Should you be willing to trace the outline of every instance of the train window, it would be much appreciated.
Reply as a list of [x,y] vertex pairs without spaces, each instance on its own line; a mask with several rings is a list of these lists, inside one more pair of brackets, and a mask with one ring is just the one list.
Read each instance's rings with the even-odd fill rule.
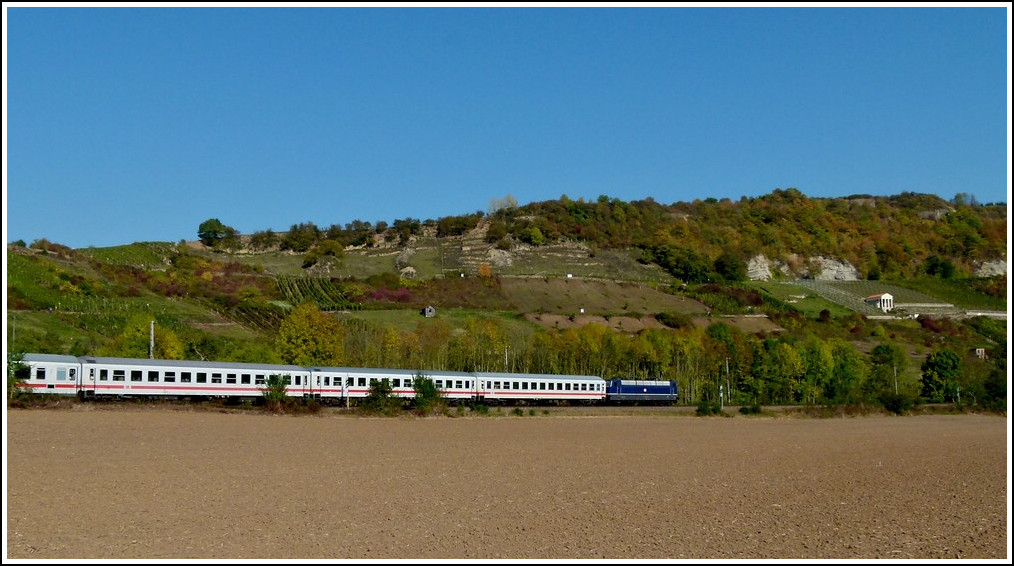
[[493,389],[500,389],[500,382],[496,381],[493,384]]
[[401,387],[401,379],[399,378],[394,378],[393,381],[393,387]]
[[285,383],[286,385],[290,385],[292,384],[292,380],[290,375],[285,375],[284,377]]
[[114,381],[125,381],[125,370],[113,370],[112,379]]
[[407,378],[406,378],[404,383],[404,387],[409,388],[407,387],[412,387],[412,380]]
[[255,384],[257,385],[261,385],[265,384],[265,376],[262,374],[259,374],[255,375]]
[[358,385],[361,387],[366,386],[366,378],[360,377],[362,378],[358,378]]
[[443,387],[443,380],[439,380],[439,379],[435,381],[435,384],[438,389],[442,389]]
[[74,379],[76,375],[76,370],[75,368],[71,368],[69,371],[69,377],[72,379]]
[[456,387],[460,389],[461,388],[463,388],[463,384],[462,381],[456,381]]
[[175,382],[176,380],[176,374],[177,373],[168,371],[164,373],[164,381],[167,382]]
[[106,381],[108,378],[108,370],[106,369],[101,369],[100,372],[100,381]]
[[250,384],[251,382],[251,375],[249,374],[241,374],[241,383],[244,384]]
[[520,389],[520,383],[518,382],[513,382],[513,389],[518,390],[516,389]]
[[[330,377],[328,376],[324,376],[324,386],[329,386],[330,384]],[[319,377],[318,379],[318,385],[319,383]]]
[[231,373],[226,375],[226,383],[231,384],[235,384],[237,381],[237,375],[235,374],[231,374]]
[[570,383],[566,383],[565,386],[564,386],[567,391],[571,390],[571,385]]
[[159,375],[158,371],[148,371],[148,376],[147,381],[151,382],[155,382],[159,381]]
[[66,378],[66,369],[64,368],[58,368],[57,371],[57,380],[65,380]]
[[207,374],[203,372],[198,372],[196,375],[196,382],[199,383],[206,383],[207,381]]
[[546,383],[544,382],[539,382],[539,389],[541,390],[545,390],[546,388]]
[[142,377],[143,373],[141,370],[131,370],[131,381],[134,382],[138,382],[142,381]]
[[301,385],[302,383],[301,377],[303,377],[299,375],[296,375],[295,378],[295,384],[297,385]]
[[191,372],[181,372],[180,378],[180,382],[185,383],[190,383],[192,375]]
[[352,377],[347,377],[346,381],[346,385],[349,386],[353,386],[354,384],[354,378]]
[[581,384],[581,390],[583,391],[587,391],[587,384]]
[[212,373],[211,376],[211,383],[222,383],[222,374],[220,373]]
[[42,367],[38,367],[36,370],[36,378],[39,380],[44,380],[46,376],[46,369]]

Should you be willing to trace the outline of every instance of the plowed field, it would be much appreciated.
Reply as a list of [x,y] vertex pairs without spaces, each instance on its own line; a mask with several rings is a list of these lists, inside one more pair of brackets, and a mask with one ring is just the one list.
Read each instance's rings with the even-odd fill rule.
[[1009,422],[1003,417],[972,415],[878,416],[834,419],[660,416],[554,416],[434,418],[367,418],[329,415],[287,416],[159,409],[110,409],[85,404],[68,410],[8,410],[6,434],[6,557],[12,559],[460,559],[1009,559]]

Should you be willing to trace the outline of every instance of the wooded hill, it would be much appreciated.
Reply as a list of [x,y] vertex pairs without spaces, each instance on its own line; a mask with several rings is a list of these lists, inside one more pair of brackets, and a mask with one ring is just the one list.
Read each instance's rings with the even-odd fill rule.
[[[373,224],[361,221],[321,228],[308,221],[277,233],[269,230],[243,235],[214,218],[198,227],[200,242],[148,243],[76,250],[44,240],[7,246],[8,352],[41,352],[147,357],[149,322],[156,319],[157,357],[456,370],[503,370],[679,380],[689,403],[711,400],[720,379],[737,402],[876,402],[891,391],[907,399],[945,399],[957,389],[976,392],[979,400],[1005,400],[1006,322],[967,313],[978,310],[1006,311],[1006,204],[981,205],[965,194],[947,202],[935,196],[907,193],[891,197],[808,198],[793,188],[735,202],[712,199],[666,205],[650,200],[626,202],[602,196],[593,203],[565,198],[518,206],[510,197],[492,202],[489,211],[422,221],[411,218]],[[951,306],[917,318],[875,319],[856,302],[834,298],[874,290],[873,281],[894,293],[913,293],[912,303]],[[858,281],[820,281],[823,260],[840,261]],[[941,369],[952,353],[960,363],[960,371]],[[418,313],[425,306],[436,306],[437,316],[429,320]]]

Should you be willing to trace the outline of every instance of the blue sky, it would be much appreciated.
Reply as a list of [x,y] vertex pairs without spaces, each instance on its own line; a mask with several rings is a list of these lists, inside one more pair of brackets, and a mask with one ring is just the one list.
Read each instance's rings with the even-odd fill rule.
[[214,217],[245,234],[310,221],[322,227],[360,220],[430,219],[487,209],[491,199],[512,195],[520,203],[560,198],[652,198],[661,203],[765,194],[792,186],[812,197],[922,192],[949,198],[963,191],[983,202],[1007,202],[1010,189],[1009,8],[998,4],[974,8],[552,7],[59,8],[23,7],[5,5],[4,195],[6,241],[46,239],[76,248],[196,238],[199,223]]

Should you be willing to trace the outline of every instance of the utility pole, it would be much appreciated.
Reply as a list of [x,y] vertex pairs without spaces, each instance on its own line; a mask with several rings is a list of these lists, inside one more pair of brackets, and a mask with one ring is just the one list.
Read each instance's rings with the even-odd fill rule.
[[729,379],[729,358],[727,355],[725,359],[726,379],[726,386],[725,390],[731,395],[731,391]]
[[895,362],[893,368],[894,366],[894,379],[896,392],[896,396],[899,392],[898,390],[897,371],[897,363]]
[[152,320],[150,326],[150,332],[149,355],[149,359],[153,359],[154,341],[154,327],[156,321]]

